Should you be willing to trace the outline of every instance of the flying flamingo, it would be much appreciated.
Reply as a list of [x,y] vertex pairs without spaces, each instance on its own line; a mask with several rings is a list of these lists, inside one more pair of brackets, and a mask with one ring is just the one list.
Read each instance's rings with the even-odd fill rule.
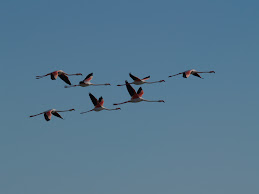
[[49,73],[45,75],[40,76],[36,76],[36,79],[39,79],[47,76],[50,75],[52,80],[56,80],[58,76],[66,83],[70,85],[71,85],[71,83],[69,79],[68,80],[68,76],[77,75],[83,75],[80,73],[72,74],[68,74],[61,70],[57,70],[59,71],[56,71]]
[[86,76],[86,78],[82,81],[80,81],[78,85],[65,86],[65,88],[67,88],[79,86],[83,87],[92,86],[108,85],[110,85],[109,83],[103,84],[94,84],[89,81],[91,81],[93,77],[93,73],[90,73],[90,74]]
[[103,106],[104,102],[103,98],[101,96],[98,101],[90,92],[89,95],[91,99],[91,100],[95,107],[94,108],[94,109],[84,112],[80,113],[81,114],[82,114],[93,111],[98,111],[96,112],[100,111],[105,110],[111,111],[114,110],[120,110],[120,108],[112,109],[108,109]]
[[[144,77],[146,78],[141,79],[135,76],[130,73],[129,74],[129,75],[134,81],[128,84],[131,84],[140,85],[145,83],[150,84],[161,82],[165,82],[165,80],[156,81],[152,82],[147,82],[146,80],[150,79],[150,76]],[[120,85],[116,85],[119,86],[123,86],[127,84],[122,84]]]
[[195,69],[190,69],[192,70],[188,70],[184,72],[169,76],[170,77],[176,76],[182,74],[183,74],[184,79],[185,78],[188,78],[191,74],[198,77],[202,79],[205,79],[203,78],[198,74],[201,73],[215,73],[215,71],[201,72],[196,71]]
[[59,111],[55,109],[51,109],[49,110],[48,110],[44,112],[34,115],[29,116],[32,117],[34,117],[39,115],[44,114],[45,120],[48,121],[51,119],[52,115],[53,115],[62,119],[63,119],[59,113],[57,112],[62,112],[73,111],[76,109],[72,109],[61,111]]
[[112,104],[114,105],[118,105],[127,103],[132,102],[130,103],[135,103],[143,101],[150,102],[164,102],[163,100],[159,100],[153,101],[143,99],[142,97],[144,93],[144,92],[141,87],[140,87],[136,93],[135,89],[126,81],[125,80],[125,84],[129,93],[131,97],[132,98],[128,101],[127,101],[120,103]]

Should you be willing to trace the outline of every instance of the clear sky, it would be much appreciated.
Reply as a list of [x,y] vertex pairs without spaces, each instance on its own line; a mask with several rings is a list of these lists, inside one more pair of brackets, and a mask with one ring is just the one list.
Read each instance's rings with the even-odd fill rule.
[[[258,149],[259,145],[258,104],[259,91],[257,74],[259,70],[259,22],[258,1],[224,0],[211,1],[195,0],[143,1],[139,0],[95,1],[68,1],[64,0],[38,1],[31,0],[17,1],[1,0],[0,5],[0,62],[1,66],[0,159],[0,194],[86,194],[131,194],[135,193],[162,194],[220,194],[229,193],[242,194],[246,193],[259,194],[259,160]],[[152,100],[164,99],[167,103],[142,103],[121,105],[122,111],[105,112],[93,112],[83,115],[78,113],[94,108],[87,93],[92,92],[96,97],[103,96],[106,108],[113,108],[113,103],[125,101],[130,98],[126,88],[115,86],[127,80],[131,81],[128,72],[140,77],[151,76],[150,81],[165,79],[165,83],[142,86],[145,93],[143,97]],[[68,73],[82,72],[84,76],[94,71],[93,83],[111,83],[112,86],[64,89],[65,83],[59,79],[53,82],[49,77],[38,80],[34,76],[61,69]],[[64,120],[55,117],[47,123],[42,116],[31,118],[29,116],[52,108],[63,109],[76,108],[75,112],[62,113]],[[204,80],[192,76],[187,79],[180,77],[168,78],[168,76],[192,68],[202,71],[214,70],[217,74],[203,74]],[[75,84],[85,77],[75,76],[70,79]]]

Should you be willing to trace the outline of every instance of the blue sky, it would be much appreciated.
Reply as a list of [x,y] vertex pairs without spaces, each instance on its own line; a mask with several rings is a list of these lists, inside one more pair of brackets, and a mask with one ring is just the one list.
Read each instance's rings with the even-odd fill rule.
[[[259,50],[258,1],[189,1],[27,1],[0,1],[0,34],[1,94],[0,167],[0,193],[9,194],[58,194],[82,193],[102,194],[130,194],[134,193],[165,194],[177,193],[186,194],[259,193],[258,142],[258,98],[259,94],[257,76],[259,59],[258,54]],[[147,85],[143,85],[144,99],[164,99],[166,103],[142,103],[121,105],[122,111],[91,113],[83,115],[78,113],[94,108],[87,93],[92,92],[96,97],[103,96],[106,108],[112,108],[114,103],[130,99],[126,88],[115,86],[129,80],[128,72],[140,77],[151,75],[150,81],[165,79],[166,83]],[[60,80],[53,81],[48,78],[36,80],[34,76],[61,69],[68,73],[82,72],[84,76],[94,71],[93,83],[112,83],[111,87],[64,88],[65,83]],[[65,120],[54,118],[48,123],[41,117],[29,118],[28,116],[51,108],[62,109],[76,108],[75,112],[62,113]],[[204,80],[193,77],[186,79],[180,77],[168,78],[168,76],[192,68],[202,71],[215,70],[216,74],[203,75]],[[77,83],[84,77],[76,76],[70,79],[72,83]]]

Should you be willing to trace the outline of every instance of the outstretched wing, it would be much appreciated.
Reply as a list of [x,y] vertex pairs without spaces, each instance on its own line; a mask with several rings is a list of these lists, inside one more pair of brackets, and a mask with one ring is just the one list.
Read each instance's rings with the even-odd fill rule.
[[135,76],[130,73],[129,72],[129,76],[135,81],[141,81],[141,79]]
[[50,121],[52,114],[49,112],[45,112],[44,115],[44,117],[46,121]]
[[191,75],[192,71],[193,70],[190,70],[183,72],[183,77],[186,78],[187,78]]
[[99,99],[99,103],[102,107],[104,103],[103,97],[100,97]]
[[148,76],[142,79],[144,81],[150,79],[150,76]]
[[133,87],[126,81],[125,81],[127,89],[131,97],[135,95],[137,95],[137,94]]
[[66,83],[70,85],[71,85],[71,83],[68,77],[64,74],[60,74],[59,77]]
[[63,119],[61,115],[57,112],[52,112],[53,115],[62,119]]
[[191,74],[200,78],[202,78],[199,74],[195,72],[196,73],[193,73]]
[[58,76],[58,71],[55,71],[51,73],[51,78],[52,80],[56,80]]
[[96,96],[93,96],[90,92],[89,94],[90,98],[95,107],[100,107],[100,104],[95,97]]
[[140,87],[137,92],[138,96],[141,97],[143,96],[144,92],[142,88],[143,87]]
[[93,73],[90,73],[90,74],[86,76],[86,78],[82,81],[86,82],[90,82],[91,81],[93,77]]

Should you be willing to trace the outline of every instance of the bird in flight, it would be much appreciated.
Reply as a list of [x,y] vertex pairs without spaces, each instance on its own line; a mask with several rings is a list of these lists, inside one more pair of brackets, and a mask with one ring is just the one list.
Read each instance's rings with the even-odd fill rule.
[[186,78],[187,78],[191,75],[193,75],[202,79],[205,79],[203,78],[198,74],[201,73],[215,73],[215,71],[201,72],[196,71],[195,69],[190,69],[192,70],[188,70],[184,72],[182,72],[174,75],[168,76],[171,77],[176,76],[182,74],[183,74],[183,77]]
[[135,89],[126,81],[125,80],[125,84],[129,93],[131,97],[132,98],[128,101],[127,101],[120,103],[112,104],[114,105],[118,105],[128,103],[135,103],[143,101],[148,102],[164,102],[164,100],[157,100],[153,101],[144,99],[142,97],[144,93],[144,92],[141,87],[140,87],[136,93]]
[[63,119],[62,116],[57,112],[62,112],[73,111],[76,109],[72,109],[61,111],[59,111],[55,109],[51,109],[46,111],[35,115],[31,115],[30,117],[34,117],[39,115],[44,114],[44,117],[46,121],[50,121],[50,120],[52,116],[53,115],[62,119]]
[[93,78],[93,73],[90,73],[90,74],[86,76],[86,78],[82,81],[80,81],[78,85],[65,86],[65,88],[67,88],[79,86],[83,87],[92,86],[97,86],[106,85],[110,85],[109,83],[101,84],[94,84],[90,82]]
[[[145,83],[150,84],[162,82],[165,82],[165,80],[156,81],[152,82],[147,82],[146,80],[150,79],[150,76],[144,77],[146,78],[141,79],[135,76],[130,73],[129,74],[129,75],[134,81],[128,84],[131,84],[140,85]],[[116,85],[119,86],[123,86],[127,84],[122,84],[120,85]]]
[[66,83],[70,85],[71,85],[71,83],[68,77],[68,76],[77,75],[83,75],[80,73],[72,74],[68,74],[61,70],[57,70],[59,71],[56,71],[49,73],[45,75],[40,76],[36,76],[36,79],[38,79],[48,76],[49,74],[52,80],[56,80],[58,76],[59,78],[60,76],[60,80],[61,79]]
[[110,111],[115,110],[120,110],[120,108],[112,109],[108,109],[103,106],[104,102],[103,98],[101,96],[98,101],[95,97],[96,96],[93,96],[90,92],[89,94],[90,98],[95,107],[94,108],[94,109],[84,112],[80,113],[81,114],[87,113],[93,111],[97,111],[97,112],[99,111],[106,110]]

